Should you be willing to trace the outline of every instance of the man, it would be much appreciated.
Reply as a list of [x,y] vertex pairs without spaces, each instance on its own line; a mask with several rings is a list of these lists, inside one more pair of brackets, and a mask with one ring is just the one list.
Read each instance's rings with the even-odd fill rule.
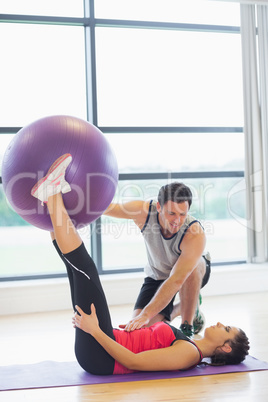
[[[133,201],[122,204],[111,204],[105,214],[118,218],[132,219],[139,228],[144,237],[148,260],[145,270],[146,277],[136,302],[132,320],[124,327],[127,332],[164,320],[169,321],[173,320],[176,316],[181,315],[182,321],[180,329],[189,337],[201,330],[204,323],[199,312],[199,299],[200,289],[208,282],[210,274],[210,264],[209,257],[205,258],[203,254],[206,242],[205,234],[200,222],[188,214],[192,201],[191,189],[182,183],[175,182],[164,186],[160,189],[157,202]],[[174,306],[173,304],[175,297],[179,291],[180,303]]]

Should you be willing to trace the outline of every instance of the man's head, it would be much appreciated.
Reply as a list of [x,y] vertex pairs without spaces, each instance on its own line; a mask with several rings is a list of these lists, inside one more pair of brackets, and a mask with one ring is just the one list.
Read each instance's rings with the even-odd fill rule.
[[188,213],[190,207],[192,202],[192,194],[190,189],[186,186],[184,184],[175,182],[162,187],[160,190],[158,195],[157,210],[159,214],[159,222],[162,228],[163,232],[166,236],[171,236],[177,232],[184,223]]
[[189,187],[188,187],[182,183],[178,182],[174,182],[172,183],[171,183],[161,187],[158,194],[158,201],[161,207],[162,208],[167,201],[171,201],[177,203],[188,202],[189,208],[189,210],[192,203],[192,193]]

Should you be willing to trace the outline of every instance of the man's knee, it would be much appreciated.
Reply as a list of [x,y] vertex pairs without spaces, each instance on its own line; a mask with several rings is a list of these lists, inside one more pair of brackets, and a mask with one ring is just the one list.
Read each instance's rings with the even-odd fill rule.
[[133,313],[132,314],[132,318],[135,318],[136,317],[141,313],[142,309],[134,309]]
[[198,273],[202,280],[206,273],[206,264],[205,260],[202,255],[197,266]]
[[206,272],[206,266],[205,261],[203,257],[201,257],[196,267],[189,276],[185,282],[186,284],[186,282],[190,283],[197,282],[201,284],[204,276],[205,276]]

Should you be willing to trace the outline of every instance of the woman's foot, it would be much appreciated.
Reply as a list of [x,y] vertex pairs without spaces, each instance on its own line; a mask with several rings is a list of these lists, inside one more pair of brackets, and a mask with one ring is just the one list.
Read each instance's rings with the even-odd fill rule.
[[56,194],[61,193],[59,192],[66,193],[72,190],[69,184],[65,179],[65,172],[68,166],[72,160],[71,154],[67,153],[58,158],[51,166],[48,171],[46,175],[37,182],[31,191],[31,195],[36,198],[40,200],[42,204],[47,203],[49,197]]

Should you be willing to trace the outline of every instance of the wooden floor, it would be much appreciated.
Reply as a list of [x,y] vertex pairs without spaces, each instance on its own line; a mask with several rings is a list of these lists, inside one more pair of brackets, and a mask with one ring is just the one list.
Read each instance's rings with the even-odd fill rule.
[[[160,380],[81,386],[50,388],[32,390],[6,391],[0,393],[0,400],[7,402],[22,401],[62,401],[66,402],[95,401],[140,401],[214,401],[249,401],[268,402],[268,371],[256,372],[216,375],[165,380]],[[32,314],[4,317],[0,317],[1,342],[0,347],[0,365],[36,363],[44,360],[67,361],[74,361],[73,345],[74,333],[71,323],[72,311],[63,311],[50,313]],[[211,325],[219,321],[225,324],[238,326],[244,329],[250,338],[251,344],[250,354],[259,359],[268,361],[268,340],[267,336],[268,328],[268,293],[263,293],[232,296],[203,298],[202,309],[206,317],[207,325]],[[127,321],[131,314],[131,306],[119,306],[111,308],[114,326]]]

